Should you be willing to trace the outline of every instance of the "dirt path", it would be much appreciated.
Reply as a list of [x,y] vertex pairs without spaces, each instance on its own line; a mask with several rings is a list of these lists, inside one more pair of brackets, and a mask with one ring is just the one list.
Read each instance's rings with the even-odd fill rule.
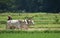
[[60,28],[31,28],[27,29],[32,31],[35,30],[41,31],[42,29],[42,31],[45,30],[60,30]]
[[[60,30],[60,28],[28,28],[28,31],[32,31],[36,30],[40,31],[49,30]],[[1,28],[0,29],[1,30],[5,30],[7,29]]]

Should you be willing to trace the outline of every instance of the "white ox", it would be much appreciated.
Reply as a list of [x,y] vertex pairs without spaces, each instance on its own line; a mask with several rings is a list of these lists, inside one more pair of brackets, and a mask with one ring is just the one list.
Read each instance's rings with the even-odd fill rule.
[[6,28],[9,29],[13,29],[11,28],[15,29],[15,28],[19,29],[24,28],[24,29],[28,29],[28,26],[34,24],[34,21],[32,20],[9,20],[8,19]]

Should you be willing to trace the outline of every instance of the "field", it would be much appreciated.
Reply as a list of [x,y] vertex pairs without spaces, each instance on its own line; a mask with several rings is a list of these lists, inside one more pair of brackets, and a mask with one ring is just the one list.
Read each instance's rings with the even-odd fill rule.
[[60,28],[60,14],[47,13],[1,13],[0,16],[0,28],[4,28],[6,26],[7,16],[10,15],[11,15],[13,19],[19,19],[17,20],[21,19],[25,19],[25,17],[33,17],[34,22],[35,20],[35,25],[30,27],[34,27],[36,28],[41,27],[55,27],[53,28],[57,27],[55,28]]
[[[0,14],[0,38],[60,38],[60,14],[53,14],[53,13],[2,13]],[[6,31],[2,30],[6,28],[7,17],[8,15],[11,15],[13,19],[18,19],[19,20],[19,19],[25,19],[25,17],[33,17],[33,20],[34,20],[35,24],[33,26],[30,26],[31,29],[30,30],[32,30],[32,31],[29,31],[29,32],[28,31],[19,32],[19,31],[22,31],[20,30],[16,32],[16,30],[14,30],[13,32],[9,30],[9,31],[6,32]],[[32,30],[32,27],[33,27],[33,30]],[[44,28],[45,30],[43,30]],[[54,29],[53,31],[52,29]],[[38,30],[40,30],[39,32]],[[35,29],[34,28],[35,28]],[[39,28],[39,29],[38,29]],[[41,29],[42,29],[42,30]],[[33,31],[34,30],[34,31]],[[51,31],[50,30],[51,30]]]
[[2,33],[0,34],[0,38],[60,38],[60,33],[46,33],[34,32],[21,32],[17,33]]

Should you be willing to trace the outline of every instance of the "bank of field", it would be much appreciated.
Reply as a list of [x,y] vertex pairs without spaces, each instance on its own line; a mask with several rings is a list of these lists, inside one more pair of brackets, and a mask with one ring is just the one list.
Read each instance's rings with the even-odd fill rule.
[[0,38],[60,38],[60,33],[34,33],[36,32],[32,33],[27,33],[21,32],[23,33],[2,33],[0,34]]
[[[2,13],[0,14],[0,38],[60,38],[60,30],[51,30],[50,28],[54,28],[54,29],[57,28],[60,29],[60,14],[52,14],[52,13],[49,13],[47,14],[47,13]],[[18,19],[19,20],[19,19],[25,19],[25,17],[32,17],[33,16],[33,19],[35,21],[35,25],[34,26],[30,26],[30,27],[34,27],[35,29],[39,27],[44,27],[43,29],[45,28],[49,28],[49,29],[46,29],[46,30],[40,30],[40,31],[37,31],[37,30],[34,31],[29,31],[27,30],[27,31],[20,31],[20,30],[17,31],[12,29],[13,31],[7,30],[6,32],[5,30],[1,30],[1,29],[5,29],[6,28],[7,17],[8,15],[11,15],[13,19],[15,19],[15,20]],[[42,28],[41,28],[42,29]],[[51,30],[51,31],[50,30]]]
[[[0,28],[5,28],[6,25],[7,17],[8,15],[11,15],[13,19],[18,19],[19,20],[19,19],[25,19],[25,17],[33,17],[33,20],[35,21],[35,25],[33,27],[48,27],[49,28],[49,27],[59,27],[60,28],[60,14],[53,14],[53,13],[2,13],[0,14]],[[31,27],[32,27],[32,26]]]

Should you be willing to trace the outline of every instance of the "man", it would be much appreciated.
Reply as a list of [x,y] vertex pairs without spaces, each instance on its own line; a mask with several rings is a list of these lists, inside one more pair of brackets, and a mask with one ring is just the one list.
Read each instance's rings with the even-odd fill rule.
[[8,20],[12,20],[12,17],[10,16],[8,16]]

